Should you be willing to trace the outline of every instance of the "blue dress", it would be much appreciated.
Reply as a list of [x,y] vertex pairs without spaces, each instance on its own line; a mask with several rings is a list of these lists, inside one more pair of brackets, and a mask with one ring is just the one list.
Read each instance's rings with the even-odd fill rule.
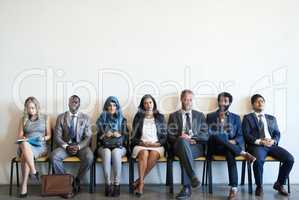
[[[47,116],[41,114],[38,119],[33,121],[29,120],[28,119],[24,125],[23,132],[24,130],[24,136],[27,138],[34,138],[38,137],[41,138],[46,135],[45,134],[46,132]],[[47,155],[48,151],[46,141],[41,141],[41,146],[34,146],[29,143],[29,144],[31,147],[34,157],[35,158],[36,158]],[[18,149],[18,155],[20,155],[20,149]]]

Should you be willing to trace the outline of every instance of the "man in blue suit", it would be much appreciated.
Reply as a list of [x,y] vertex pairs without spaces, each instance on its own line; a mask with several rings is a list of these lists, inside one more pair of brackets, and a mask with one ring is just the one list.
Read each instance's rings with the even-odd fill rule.
[[253,165],[254,177],[255,175],[256,188],[255,195],[260,197],[263,193],[263,166],[266,156],[271,156],[282,162],[282,164],[279,169],[279,174],[277,180],[274,185],[273,188],[278,191],[281,195],[288,196],[287,192],[284,188],[285,183],[293,166],[294,160],[293,156],[286,150],[278,145],[280,137],[280,132],[278,128],[277,122],[275,117],[267,114],[263,113],[265,102],[265,100],[263,96],[259,94],[256,94],[251,97],[251,101],[252,107],[254,112],[246,115],[244,117],[242,125],[243,132],[249,153],[250,152],[257,158]]
[[226,92],[223,92],[218,95],[218,110],[207,115],[207,123],[209,127],[209,135],[210,133],[209,142],[209,148],[208,155],[223,155],[226,157],[228,169],[229,177],[229,184],[231,187],[228,198],[230,200],[236,199],[237,195],[238,177],[237,167],[235,157],[241,155],[247,160],[251,162],[255,161],[255,157],[248,153],[244,151],[242,147],[244,143],[242,131],[241,126],[241,121],[240,116],[229,111],[229,108],[232,103],[233,99],[232,95]]

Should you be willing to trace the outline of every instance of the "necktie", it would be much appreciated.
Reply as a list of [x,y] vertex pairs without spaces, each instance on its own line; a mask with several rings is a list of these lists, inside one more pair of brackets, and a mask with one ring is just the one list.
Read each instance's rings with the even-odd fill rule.
[[73,142],[76,142],[76,136],[75,127],[76,129],[75,122],[75,117],[77,116],[73,115],[71,116],[70,129],[70,135]]
[[190,113],[186,113],[185,116],[186,114],[186,133],[189,134],[190,134],[190,130],[192,130],[191,126]]
[[265,138],[265,133],[263,120],[262,119],[263,115],[261,114],[259,114],[258,117],[259,119],[258,124],[259,128],[260,138],[263,138],[261,139]]

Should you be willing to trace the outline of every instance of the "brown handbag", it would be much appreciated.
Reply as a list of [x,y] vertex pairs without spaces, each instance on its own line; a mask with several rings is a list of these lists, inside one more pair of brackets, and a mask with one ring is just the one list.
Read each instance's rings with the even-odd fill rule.
[[57,175],[59,174],[55,175],[42,175],[42,190],[41,195],[44,196],[60,196],[64,197],[73,196],[74,180],[74,176],[70,174],[63,174]]

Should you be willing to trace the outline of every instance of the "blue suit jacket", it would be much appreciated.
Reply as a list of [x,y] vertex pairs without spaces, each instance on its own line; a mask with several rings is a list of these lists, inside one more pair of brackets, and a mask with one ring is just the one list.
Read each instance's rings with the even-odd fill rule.
[[[255,145],[255,140],[260,139],[260,137],[258,125],[258,120],[254,113],[250,113],[250,114],[245,115],[243,119],[242,126],[243,133],[245,138],[246,144],[251,145]],[[275,144],[278,145],[280,138],[280,132],[278,128],[277,122],[275,117],[271,115],[265,114],[265,117],[267,122],[269,133],[271,137],[271,138],[275,140]]]
[[[229,112],[228,119],[229,128],[228,131],[228,138],[231,140],[235,140],[239,146],[242,146],[244,143],[243,135],[241,125],[241,120],[239,115]],[[213,134],[218,131],[217,130],[219,127],[218,121],[219,111],[214,112],[210,113],[207,116],[207,123],[209,126],[209,134]]]

